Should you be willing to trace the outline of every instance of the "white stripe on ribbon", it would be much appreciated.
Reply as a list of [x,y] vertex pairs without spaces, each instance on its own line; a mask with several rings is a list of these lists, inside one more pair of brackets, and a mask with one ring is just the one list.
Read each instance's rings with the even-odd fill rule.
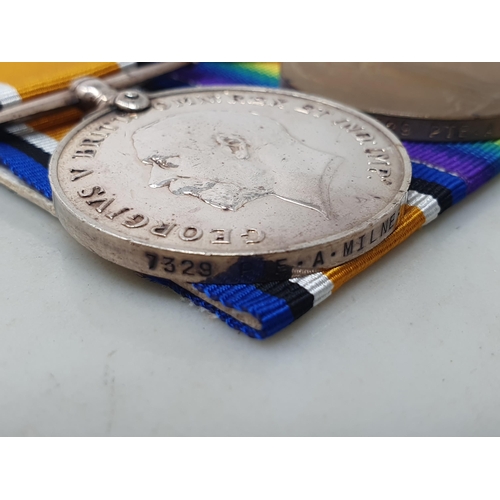
[[22,100],[19,94],[15,88],[5,83],[0,82],[0,104],[3,106],[7,106],[21,101]]
[[[313,306],[317,305],[331,295],[333,288],[333,283],[321,272],[288,280],[301,286],[314,296],[314,300]],[[408,193],[407,205],[418,207],[424,214],[426,221],[424,225],[434,220],[438,215],[440,211],[440,207],[436,199],[430,195],[420,193],[411,189]]]
[[289,281],[300,285],[313,295],[314,299],[313,307],[317,305],[330,296],[333,289],[333,283],[322,273],[315,273],[313,274],[291,279]]
[[408,190],[408,205],[417,207],[422,211],[426,219],[425,225],[437,218],[440,211],[440,207],[436,199],[430,195],[426,194],[423,194],[413,190]]
[[4,128],[11,133],[51,155],[53,154],[59,142],[45,134],[38,132],[26,125],[21,123],[22,124],[14,124]]

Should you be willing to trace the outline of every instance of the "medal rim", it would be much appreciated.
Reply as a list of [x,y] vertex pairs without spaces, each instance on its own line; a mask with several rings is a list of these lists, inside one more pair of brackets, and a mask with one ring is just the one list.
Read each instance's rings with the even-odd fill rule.
[[399,138],[378,121],[371,117],[355,109],[329,99],[305,93],[273,88],[250,86],[205,86],[179,89],[148,94],[151,99],[173,96],[180,94],[203,92],[218,92],[231,91],[273,93],[312,100],[316,102],[332,106],[351,114],[366,121],[388,137],[394,144],[395,148],[401,159],[404,171],[401,187],[385,207],[362,224],[348,230],[336,234],[335,238],[327,237],[315,241],[312,245],[308,242],[296,244],[285,249],[255,252],[255,250],[227,252],[189,250],[172,249],[166,246],[153,244],[138,237],[127,236],[117,233],[103,225],[99,224],[73,205],[66,196],[59,182],[57,168],[60,156],[71,139],[79,132],[96,120],[108,113],[115,111],[115,108],[106,108],[92,113],[83,120],[69,132],[59,144],[51,159],[49,166],[49,177],[53,195],[53,199],[58,219],[62,207],[81,222],[93,227],[101,233],[126,241],[130,240],[141,244],[146,248],[188,255],[223,257],[267,256],[275,254],[280,254],[309,249],[335,243],[359,232],[365,231],[390,213],[393,208],[397,206],[401,207],[405,202],[411,179],[412,168],[410,159]]

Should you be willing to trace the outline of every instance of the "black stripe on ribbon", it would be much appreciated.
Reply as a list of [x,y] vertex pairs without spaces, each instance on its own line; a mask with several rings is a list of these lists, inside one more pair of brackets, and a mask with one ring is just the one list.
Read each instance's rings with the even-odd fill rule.
[[416,191],[423,194],[429,195],[436,199],[440,207],[440,214],[453,205],[453,196],[451,190],[439,184],[434,182],[430,182],[425,180],[416,178],[412,178],[409,189]]
[[300,317],[312,308],[314,303],[314,296],[304,288],[298,284],[287,281],[280,281],[282,282],[257,283],[252,285],[263,292],[286,301],[295,320]]
[[48,168],[49,163],[51,155],[34,145],[24,140],[20,137],[14,134],[5,131],[0,129],[0,141],[6,143],[27,155],[28,156],[45,167]]

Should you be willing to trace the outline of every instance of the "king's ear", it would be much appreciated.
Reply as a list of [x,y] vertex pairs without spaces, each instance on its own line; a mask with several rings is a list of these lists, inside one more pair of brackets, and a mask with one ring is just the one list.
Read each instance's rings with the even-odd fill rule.
[[248,148],[249,146],[243,137],[235,134],[217,134],[215,137],[216,142],[221,146],[228,148],[228,151],[239,159],[246,159],[249,157]]

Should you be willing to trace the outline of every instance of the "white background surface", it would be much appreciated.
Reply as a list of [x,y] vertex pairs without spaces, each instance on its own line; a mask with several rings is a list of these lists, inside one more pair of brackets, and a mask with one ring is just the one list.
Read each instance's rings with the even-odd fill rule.
[[147,281],[90,253],[69,237],[55,218],[0,186],[0,435],[168,435],[211,436],[284,435],[500,435],[500,214],[500,179],[496,179],[443,215],[294,324],[267,341],[251,340],[178,297],[174,292]]

